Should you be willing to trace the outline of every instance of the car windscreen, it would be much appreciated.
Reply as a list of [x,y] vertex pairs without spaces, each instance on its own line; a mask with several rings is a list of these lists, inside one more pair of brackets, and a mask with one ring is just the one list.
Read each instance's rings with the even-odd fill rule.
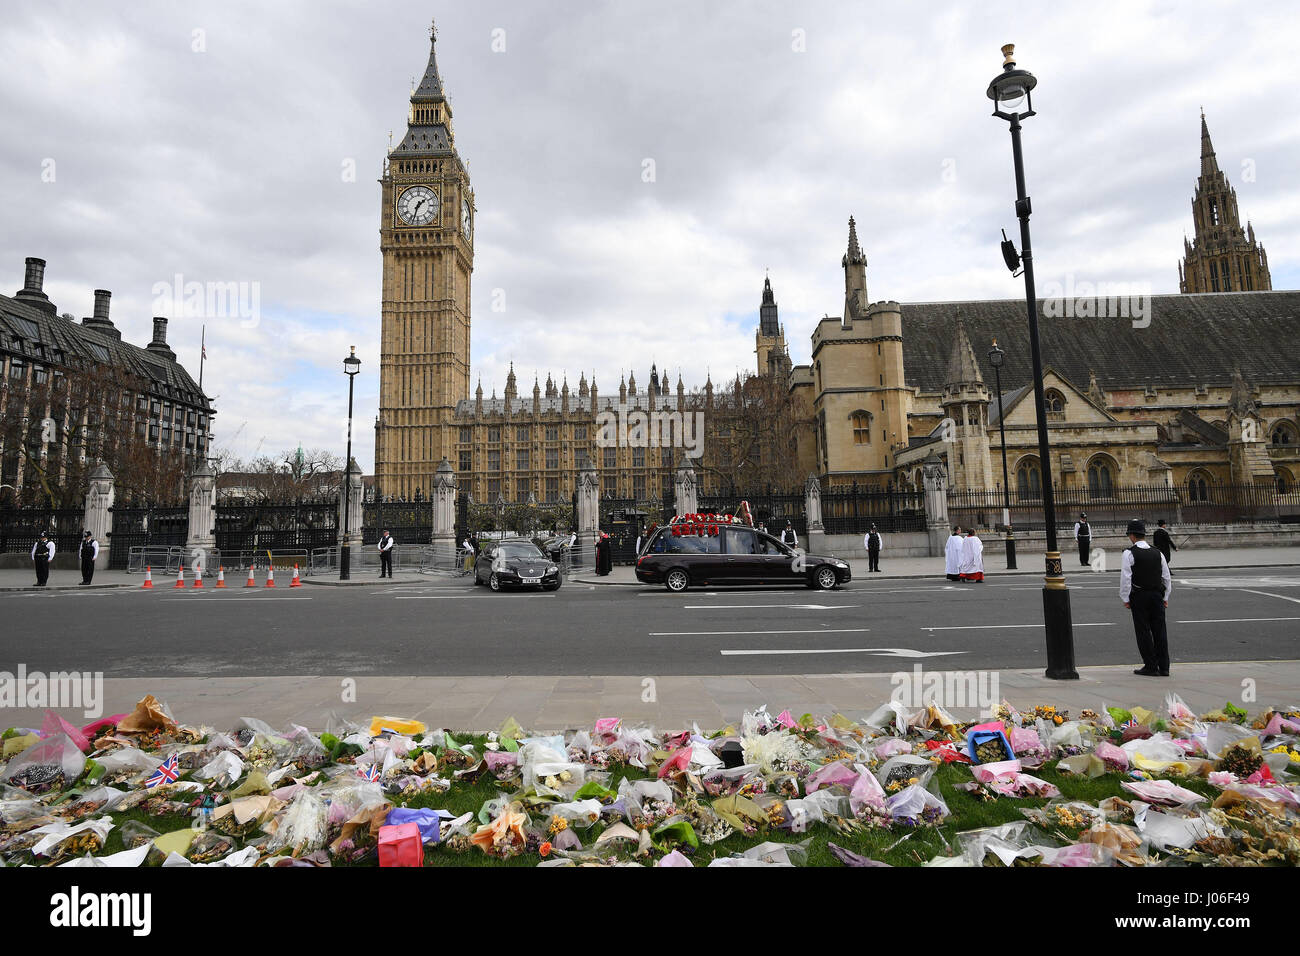
[[500,546],[499,551],[502,558],[541,559],[545,557],[535,545],[519,543],[507,543]]

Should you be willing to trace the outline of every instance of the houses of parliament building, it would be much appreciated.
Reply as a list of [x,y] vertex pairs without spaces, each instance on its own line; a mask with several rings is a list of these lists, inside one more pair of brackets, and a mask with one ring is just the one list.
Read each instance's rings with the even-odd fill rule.
[[[439,462],[447,458],[465,489],[480,501],[568,501],[585,460],[599,471],[602,494],[642,499],[667,496],[684,449],[599,440],[601,415],[613,411],[703,413],[704,435],[694,462],[702,494],[798,488],[812,474],[825,486],[920,487],[922,462],[942,461],[953,489],[994,489],[1002,486],[1000,426],[1004,426],[1012,488],[1032,495],[1041,479],[1024,299],[906,303],[869,299],[866,256],[851,217],[843,256],[844,304],[812,328],[810,364],[792,367],[770,279],[762,284],[755,337],[756,368],[747,379],[689,389],[652,365],[642,386],[634,374],[603,391],[583,373],[574,387],[551,376],[520,387],[512,365],[500,396],[470,376],[470,285],[473,268],[475,201],[468,173],[456,150],[451,109],[438,74],[433,30],[427,68],[411,96],[407,132],[387,156],[382,182],[380,237],[383,266],[380,408],[376,423],[376,484],[380,494],[407,499],[430,493]],[[1143,321],[1100,301],[1038,302],[1053,479],[1101,496],[1120,486],[1177,486],[1195,498],[1222,484],[1291,487],[1300,474],[1300,292],[1273,291],[1267,257],[1249,222],[1241,228],[1236,193],[1218,164],[1202,115],[1200,170],[1193,197],[1193,239],[1185,241],[1177,294],[1145,297]],[[999,397],[989,351],[995,341],[1004,354]]]

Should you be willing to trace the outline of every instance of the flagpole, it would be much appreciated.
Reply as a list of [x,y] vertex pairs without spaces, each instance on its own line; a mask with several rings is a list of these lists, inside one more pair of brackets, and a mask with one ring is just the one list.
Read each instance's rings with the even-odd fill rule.
[[205,325],[201,327],[201,349],[200,372],[199,382],[200,392],[202,394],[203,369],[204,361],[206,357],[205,340]]

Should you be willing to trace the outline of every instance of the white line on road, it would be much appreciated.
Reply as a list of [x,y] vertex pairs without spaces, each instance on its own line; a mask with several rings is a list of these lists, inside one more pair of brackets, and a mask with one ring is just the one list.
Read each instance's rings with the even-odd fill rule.
[[[978,625],[923,627],[919,629],[926,631],[971,629],[982,630],[993,629],[1038,628],[1044,627],[1044,624],[1037,624]],[[1101,623],[1078,623],[1071,625],[1075,627],[1106,626],[1115,626],[1113,622],[1103,622]]]
[[770,655],[810,654],[866,653],[881,656],[916,658],[957,655],[967,653],[962,651],[940,652],[926,652],[903,648],[832,648],[828,649],[759,649],[741,650],[719,650],[722,656],[747,656]]
[[1262,591],[1250,589],[1240,589],[1250,593],[1277,598],[1295,603],[1300,603],[1300,598],[1297,598],[1274,594]]
[[682,609],[755,609],[759,608],[776,609],[800,609],[823,610],[860,607],[860,605],[832,605],[810,604],[790,604],[776,605],[772,604],[740,605],[711,604],[707,605],[685,605]]
[[648,636],[717,636],[721,635],[742,636],[770,634],[819,634],[842,633],[866,633],[869,628],[851,628],[849,629],[775,630],[761,631],[718,631],[696,632],[650,632]]
[[1231,619],[1180,620],[1176,622],[1180,624],[1219,623],[1265,622],[1272,621],[1293,621],[1300,620],[1300,617],[1273,617],[1271,618]]

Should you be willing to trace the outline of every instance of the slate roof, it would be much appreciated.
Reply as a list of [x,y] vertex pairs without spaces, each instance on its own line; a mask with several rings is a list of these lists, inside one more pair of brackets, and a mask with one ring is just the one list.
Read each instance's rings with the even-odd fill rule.
[[[1011,411],[1019,400],[1033,388],[1032,382],[1021,386],[1009,392],[1002,393],[1001,400],[1001,409]],[[999,409],[999,398],[995,393],[991,398],[988,411],[989,425],[998,425],[1001,420]]]
[[[1300,291],[1274,291],[1151,296],[1148,328],[1134,328],[1130,318],[1050,317],[1043,314],[1043,300],[1038,300],[1042,362],[1076,384],[1087,383],[1092,368],[1102,389],[1204,385],[1230,386],[1235,363],[1249,385],[1300,383]],[[901,308],[906,383],[927,392],[939,392],[946,382],[956,320],[960,313],[986,384],[995,378],[986,354],[994,337],[1007,354],[1001,376],[1004,391],[1029,383],[1031,366],[1024,299],[902,304]]]
[[36,362],[51,367],[65,365],[77,359],[121,367],[152,382],[156,395],[176,398],[211,412],[211,405],[189,373],[177,362],[165,355],[122,341],[117,330],[105,331],[85,326],[15,297],[0,295],[0,351],[22,356],[27,362]]

